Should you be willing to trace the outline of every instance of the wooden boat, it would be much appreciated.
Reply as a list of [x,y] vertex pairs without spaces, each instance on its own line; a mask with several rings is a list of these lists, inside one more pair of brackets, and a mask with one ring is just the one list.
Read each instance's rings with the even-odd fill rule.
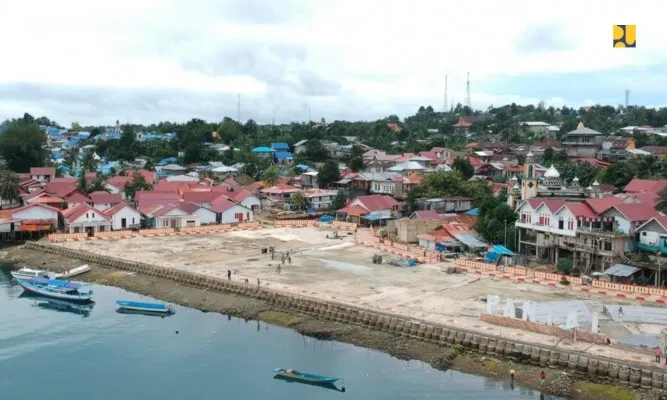
[[28,268],[21,268],[18,270],[10,271],[11,276],[16,279],[30,280],[35,277],[40,277],[49,279],[55,277],[53,273],[45,270],[40,270]]
[[[292,369],[288,369],[277,368],[274,370],[277,374],[274,378],[288,381],[292,381],[316,385],[319,386],[335,386],[336,381],[343,381],[342,378],[324,376],[315,374],[307,373]],[[344,392],[345,390],[344,386],[339,390]]]
[[62,273],[57,273],[53,276],[57,279],[68,278],[83,274],[91,270],[91,267],[87,264],[80,266],[66,271]]
[[26,298],[35,301],[35,306],[38,308],[61,312],[66,312],[81,315],[85,318],[89,316],[95,304],[96,303],[79,303],[47,297],[24,291],[19,297],[22,298]]
[[64,300],[68,300],[76,302],[91,302],[93,297],[93,292],[89,289],[82,290],[84,285],[82,283],[53,279],[48,279],[39,277],[35,277],[29,280],[18,279],[19,285],[26,291],[48,297]]
[[117,300],[116,303],[120,309],[145,313],[151,313],[170,314],[174,312],[172,308],[165,304],[152,302],[142,302],[122,300]]

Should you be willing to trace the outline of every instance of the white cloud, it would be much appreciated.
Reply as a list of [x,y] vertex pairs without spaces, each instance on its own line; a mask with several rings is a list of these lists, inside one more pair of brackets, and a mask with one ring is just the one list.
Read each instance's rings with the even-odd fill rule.
[[[125,91],[172,90],[227,95],[242,93],[245,107],[256,106],[243,114],[267,121],[276,112],[279,121],[305,117],[303,110],[310,103],[314,118],[375,118],[394,113],[405,115],[423,104],[442,105],[445,73],[448,77],[450,100],[461,102],[465,97],[466,72],[471,72],[473,104],[478,107],[509,102],[538,102],[517,88],[510,93],[488,93],[476,82],[489,82],[508,76],[534,74],[603,73],[608,70],[663,65],[667,60],[667,45],[659,12],[646,12],[660,7],[657,1],[645,2],[634,10],[619,0],[582,2],[567,0],[548,5],[520,0],[511,3],[479,1],[455,4],[422,0],[336,0],[328,1],[196,0],[191,4],[176,0],[118,0],[106,3],[72,0],[50,2],[25,0],[4,8],[0,16],[0,34],[3,38],[4,62],[0,62],[0,85],[24,83],[58,87],[65,92],[68,87],[117,89]],[[636,23],[638,49],[612,49],[612,23]],[[149,119],[175,119],[158,108],[144,111],[121,110],[117,112],[149,123]],[[20,104],[49,115],[58,111],[41,98],[25,99]],[[649,77],[628,75],[625,80],[643,90],[656,90]],[[0,116],[9,117],[18,107],[9,98],[0,98]],[[561,105],[569,100],[558,92],[544,95],[546,103]],[[228,101],[215,108],[228,115],[236,115],[235,104]],[[597,98],[582,85],[579,99]],[[94,122],[94,116],[67,114],[60,118],[87,118]],[[179,99],[164,99],[162,104],[172,104]],[[664,68],[658,82],[665,82]],[[220,119],[219,114],[203,116]]]

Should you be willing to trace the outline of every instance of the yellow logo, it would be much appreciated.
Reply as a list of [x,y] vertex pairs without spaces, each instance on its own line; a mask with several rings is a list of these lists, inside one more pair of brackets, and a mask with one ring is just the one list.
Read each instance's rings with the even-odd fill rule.
[[613,25],[613,46],[616,48],[636,48],[636,25]]

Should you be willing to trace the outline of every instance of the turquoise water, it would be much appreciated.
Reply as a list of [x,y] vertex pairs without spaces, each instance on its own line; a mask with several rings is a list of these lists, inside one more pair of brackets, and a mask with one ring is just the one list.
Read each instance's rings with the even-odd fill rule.
[[[261,399],[284,400],[367,399],[405,400],[410,399],[539,399],[541,393],[517,386],[513,388],[506,382],[452,371],[442,372],[416,361],[400,361],[382,353],[342,343],[317,341],[280,327],[175,306],[176,314],[167,318],[117,313],[114,301],[118,299],[144,300],[148,299],[116,288],[95,285],[96,303],[90,311],[49,302],[42,298],[26,298],[6,269],[0,269],[0,398],[10,400],[38,399],[63,400],[81,396],[93,400]],[[273,371],[275,367],[293,368],[314,373],[345,378],[346,393],[274,379]]]

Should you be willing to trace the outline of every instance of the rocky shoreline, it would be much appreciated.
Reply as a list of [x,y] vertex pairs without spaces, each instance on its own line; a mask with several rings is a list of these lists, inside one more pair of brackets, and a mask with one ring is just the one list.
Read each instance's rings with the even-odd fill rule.
[[[217,312],[245,319],[258,319],[266,322],[288,327],[302,334],[322,340],[335,340],[381,351],[400,359],[423,361],[440,370],[455,369],[463,372],[509,380],[509,370],[516,370],[515,380],[517,384],[549,394],[575,399],[648,399],[662,399],[667,397],[652,391],[634,391],[604,383],[590,383],[584,374],[567,372],[480,355],[457,345],[445,347],[433,343],[402,337],[398,341],[396,335],[356,325],[351,325],[320,319],[294,311],[277,310],[275,305],[250,297],[215,291],[210,291],[182,284],[166,279],[136,274],[92,264],[92,271],[76,279],[115,287],[206,312]],[[3,262],[49,269],[57,272],[81,265],[82,261],[19,247],[8,248]],[[539,388],[539,373],[543,368],[547,376],[545,387]]]

